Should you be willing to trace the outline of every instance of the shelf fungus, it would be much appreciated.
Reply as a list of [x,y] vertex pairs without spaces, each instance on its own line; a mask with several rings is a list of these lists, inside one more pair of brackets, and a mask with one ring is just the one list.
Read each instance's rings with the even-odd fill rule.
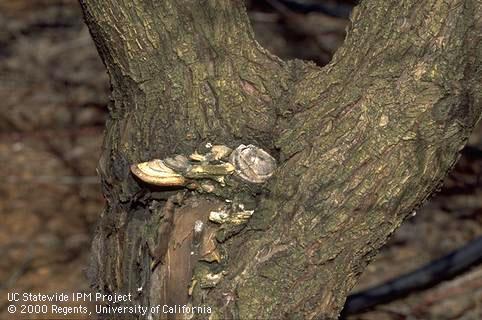
[[272,156],[262,149],[253,145],[242,145],[233,150],[225,145],[210,145],[210,151],[206,154],[200,154],[195,152],[188,157],[179,155],[161,160],[157,159],[132,165],[131,168],[132,173],[141,180],[147,183],[159,186],[184,186],[197,188],[206,192],[211,192],[215,189],[210,185],[205,183],[201,183],[201,187],[193,181],[207,178],[208,179],[219,183],[224,186],[226,176],[235,175],[244,181],[257,184],[263,183],[271,177],[276,167],[276,161]]
[[236,175],[240,177],[243,180],[252,183],[263,183],[271,177],[276,167],[276,160],[268,153],[262,149],[253,145],[246,146],[242,144],[235,149],[231,154],[229,160],[235,167]]
[[187,182],[183,175],[177,172],[166,165],[163,160],[155,159],[150,161],[132,165],[131,168],[132,173],[136,176],[141,180],[147,183],[160,186],[184,186]]

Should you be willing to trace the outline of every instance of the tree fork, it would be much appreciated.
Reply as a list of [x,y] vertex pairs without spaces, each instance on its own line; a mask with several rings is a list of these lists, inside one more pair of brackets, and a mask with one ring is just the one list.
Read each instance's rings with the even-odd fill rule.
[[[146,306],[175,302],[211,306],[211,319],[240,318],[335,319],[343,306],[346,296],[369,261],[408,214],[420,206],[437,187],[453,165],[471,130],[481,116],[482,3],[474,0],[452,2],[403,0],[399,1],[367,0],[354,9],[345,42],[325,68],[301,61],[283,61],[263,49],[255,40],[242,1],[212,0],[171,1],[133,0],[128,1],[80,0],[86,22],[110,76],[112,91],[106,135],[98,168],[107,204],[101,217],[93,243],[92,276],[96,288],[100,291],[134,293],[134,303]],[[184,244],[176,235],[192,236],[193,222],[198,219],[206,222],[208,212],[225,200],[221,197],[178,189],[153,188],[141,183],[130,174],[130,165],[155,158],[162,159],[177,154],[189,155],[196,150],[201,151],[207,142],[234,147],[244,143],[261,147],[277,159],[278,167],[271,179],[260,188],[246,187],[236,194],[227,192],[227,197],[240,197],[254,205],[254,214],[245,227],[236,234],[216,242],[224,254],[221,262],[192,261],[185,248],[153,268],[153,247],[160,243],[168,243],[167,253]],[[201,279],[207,271],[223,272],[223,278],[210,289],[182,287],[192,279]],[[166,204],[172,211],[172,225],[166,222]],[[197,318],[209,318],[208,314],[196,314]],[[178,316],[160,315],[164,319]]]

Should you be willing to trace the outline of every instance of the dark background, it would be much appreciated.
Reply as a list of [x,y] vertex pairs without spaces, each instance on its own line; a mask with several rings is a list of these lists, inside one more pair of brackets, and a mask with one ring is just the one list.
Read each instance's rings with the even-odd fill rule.
[[[7,311],[7,292],[81,292],[90,288],[84,272],[88,262],[90,240],[95,229],[95,222],[103,207],[103,199],[95,170],[101,145],[109,91],[108,78],[83,21],[77,0],[0,0],[0,258],[0,319],[11,318]],[[443,189],[401,227],[366,270],[356,290],[368,287],[409,271],[453,250],[482,234],[482,125],[474,131],[455,169],[446,180]],[[274,53],[284,58],[310,59],[321,66],[328,63],[335,50],[343,41],[347,19],[330,17],[325,14],[296,12],[276,0],[248,1],[249,12],[258,41]],[[363,314],[352,316],[349,319],[482,319],[482,267],[478,266],[462,276]],[[336,6],[336,1],[317,1]],[[337,2],[350,5],[351,1]]]

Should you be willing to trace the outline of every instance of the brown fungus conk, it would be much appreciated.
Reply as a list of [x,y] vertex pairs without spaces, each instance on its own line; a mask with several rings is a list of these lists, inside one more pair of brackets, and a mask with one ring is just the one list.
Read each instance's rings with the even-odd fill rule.
[[155,159],[150,161],[132,165],[131,168],[132,173],[136,176],[141,180],[145,182],[153,185],[164,186],[184,186],[188,181],[180,174],[166,165],[163,160]]
[[248,145],[248,146],[241,144],[231,154],[229,160],[235,167],[235,174],[243,180],[252,183],[263,183],[271,177],[276,167],[276,161],[272,156],[262,149],[253,145]]

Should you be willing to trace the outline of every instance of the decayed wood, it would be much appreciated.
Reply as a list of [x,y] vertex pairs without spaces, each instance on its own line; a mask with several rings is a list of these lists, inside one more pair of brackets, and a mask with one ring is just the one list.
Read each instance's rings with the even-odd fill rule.
[[[241,318],[334,319],[340,311],[346,296],[366,264],[407,215],[421,204],[439,185],[441,180],[452,166],[469,133],[481,115],[482,10],[480,1],[393,1],[367,0],[354,10],[346,40],[329,65],[321,69],[309,63],[300,61],[282,61],[256,44],[242,1],[221,0],[161,1],[137,0],[81,0],[86,20],[111,79],[112,99],[104,146],[99,165],[107,206],[101,218],[93,246],[93,277],[97,289],[109,292],[137,292],[135,302],[146,306],[166,301],[166,295],[183,296],[182,301],[212,307],[212,319]],[[187,192],[183,199],[207,209],[199,215],[208,215],[210,203],[230,198],[253,205],[256,211],[246,227],[217,240],[224,256],[219,262],[176,265],[184,282],[189,274],[200,281],[209,272],[225,271],[222,280],[211,289],[192,288],[192,296],[185,297],[188,288],[165,285],[167,262],[153,270],[150,247],[169,238],[168,252],[174,248],[173,232],[158,234],[167,200],[184,189],[154,189],[135,180],[129,172],[129,166],[134,163],[202,150],[207,142],[235,147],[242,143],[260,146],[277,159],[278,169],[262,188],[242,187],[224,190],[223,197]],[[193,220],[177,218],[172,230],[190,230]],[[194,214],[182,204],[175,205],[174,215]]]

